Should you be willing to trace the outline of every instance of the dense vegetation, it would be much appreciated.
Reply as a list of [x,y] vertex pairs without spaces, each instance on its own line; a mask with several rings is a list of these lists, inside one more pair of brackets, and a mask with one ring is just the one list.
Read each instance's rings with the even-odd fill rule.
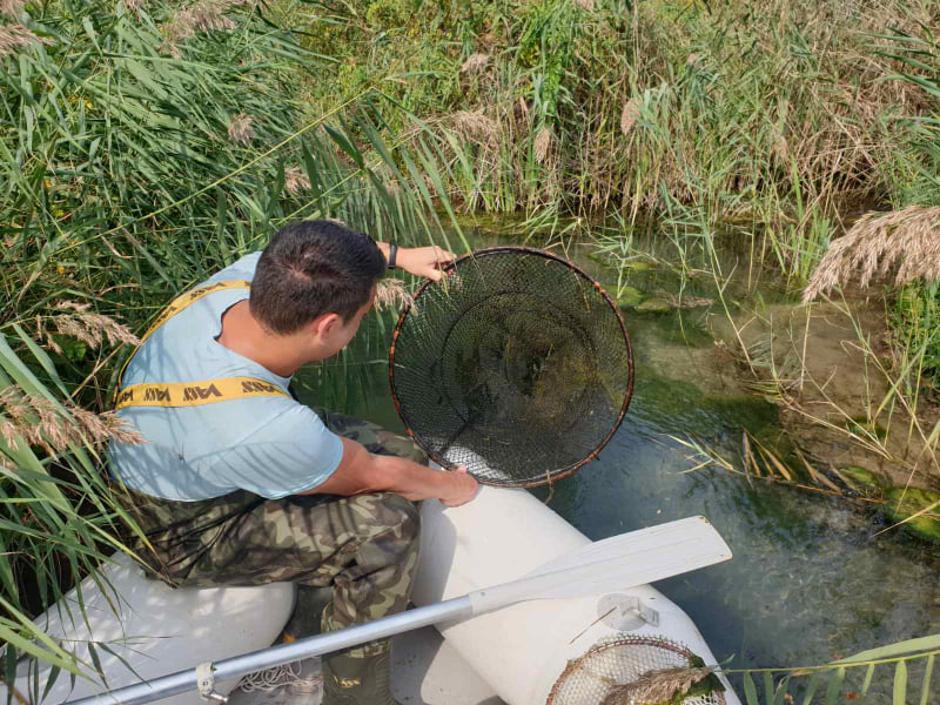
[[[7,302],[0,316],[0,582],[2,586],[0,629],[8,666],[24,651],[74,670],[70,656],[29,621],[133,531],[101,473],[102,443],[121,430],[106,412],[118,365],[148,321],[174,294],[245,251],[258,248],[280,223],[299,217],[338,217],[381,238],[444,240],[456,212],[522,213],[531,229],[568,237],[596,230],[616,240],[637,229],[650,231],[682,253],[712,251],[720,239],[739,239],[761,266],[778,270],[796,290],[805,283],[832,240],[864,210],[940,205],[940,52],[937,4],[926,0],[869,4],[839,0],[702,3],[497,0],[477,3],[411,0],[336,3],[234,0],[48,0],[0,0],[0,279]],[[888,291],[896,362],[907,394],[934,393],[940,373],[939,284],[916,278]]]

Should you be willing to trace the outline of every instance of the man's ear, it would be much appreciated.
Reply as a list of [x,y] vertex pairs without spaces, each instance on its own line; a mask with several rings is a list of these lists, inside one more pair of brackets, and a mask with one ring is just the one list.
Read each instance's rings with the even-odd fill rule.
[[334,333],[337,328],[342,326],[342,320],[338,313],[328,312],[319,316],[311,322],[310,327],[312,333],[321,338],[328,338]]

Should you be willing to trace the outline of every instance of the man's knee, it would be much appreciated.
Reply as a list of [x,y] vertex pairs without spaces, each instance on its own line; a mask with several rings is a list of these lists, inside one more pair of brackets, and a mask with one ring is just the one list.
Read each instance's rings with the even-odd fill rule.
[[368,495],[361,495],[356,498],[362,506],[361,511],[367,512],[370,520],[381,533],[391,532],[401,544],[410,545],[418,540],[420,529],[420,512],[416,504],[397,494],[391,493],[377,493]]

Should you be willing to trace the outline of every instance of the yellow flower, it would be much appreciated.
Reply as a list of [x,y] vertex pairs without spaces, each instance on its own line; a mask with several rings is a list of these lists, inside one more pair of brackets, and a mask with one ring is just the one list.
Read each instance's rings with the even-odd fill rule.
[[59,275],[64,275],[66,270],[65,271],[65,267],[61,264],[60,264],[56,266],[56,270]]

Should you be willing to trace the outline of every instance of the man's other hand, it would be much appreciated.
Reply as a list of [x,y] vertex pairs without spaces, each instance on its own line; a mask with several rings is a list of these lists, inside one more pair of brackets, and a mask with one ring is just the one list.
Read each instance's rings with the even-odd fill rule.
[[455,507],[467,503],[475,497],[479,488],[479,484],[473,476],[469,474],[467,468],[463,466],[458,466],[453,470],[448,472],[447,477],[449,481],[447,486],[441,495],[440,501],[450,507]]
[[417,276],[422,276],[438,282],[443,276],[442,267],[456,258],[455,254],[436,246],[416,248],[400,248],[397,255],[397,266]]

